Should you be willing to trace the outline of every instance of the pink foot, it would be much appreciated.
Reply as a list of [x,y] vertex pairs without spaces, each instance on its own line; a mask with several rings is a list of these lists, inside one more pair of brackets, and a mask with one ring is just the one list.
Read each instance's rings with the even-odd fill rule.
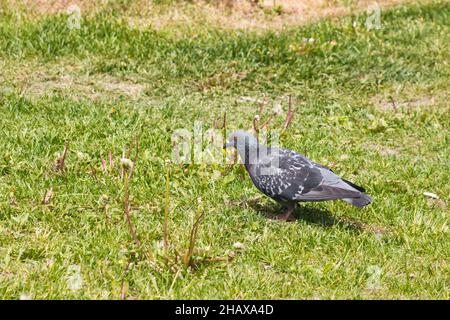
[[296,219],[293,215],[291,211],[289,211],[284,214],[277,216],[276,219],[279,220],[289,222],[295,221]]

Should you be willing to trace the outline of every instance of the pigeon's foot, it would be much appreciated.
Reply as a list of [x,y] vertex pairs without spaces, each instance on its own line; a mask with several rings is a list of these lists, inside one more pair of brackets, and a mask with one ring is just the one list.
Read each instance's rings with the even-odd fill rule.
[[278,216],[275,218],[278,220],[280,220],[288,222],[295,221],[296,219],[293,215],[293,213],[295,209],[295,202],[294,204],[290,204],[288,205],[286,213]]
[[289,222],[295,221],[296,219],[293,215],[291,211],[289,211],[284,214],[277,216],[276,219],[279,220]]

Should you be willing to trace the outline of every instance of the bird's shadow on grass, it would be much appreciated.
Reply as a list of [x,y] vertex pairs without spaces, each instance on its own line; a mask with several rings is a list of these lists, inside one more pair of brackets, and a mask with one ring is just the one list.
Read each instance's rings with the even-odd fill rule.
[[[355,219],[335,217],[331,212],[320,208],[316,208],[310,205],[305,205],[299,204],[294,213],[296,221],[303,221],[307,223],[327,228],[336,227],[342,227],[351,231],[359,233],[367,230],[365,224]],[[253,199],[247,201],[248,206],[260,214],[270,219],[276,219],[277,216],[284,213],[285,209],[278,204],[270,203],[266,203],[262,204],[258,202],[258,200]]]

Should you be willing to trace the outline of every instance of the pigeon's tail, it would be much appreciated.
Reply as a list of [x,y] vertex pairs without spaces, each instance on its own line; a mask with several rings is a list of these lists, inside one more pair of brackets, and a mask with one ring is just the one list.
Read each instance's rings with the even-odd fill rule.
[[361,193],[361,196],[357,198],[347,198],[341,199],[357,207],[363,207],[371,203],[372,202],[372,198],[369,196],[363,193]]

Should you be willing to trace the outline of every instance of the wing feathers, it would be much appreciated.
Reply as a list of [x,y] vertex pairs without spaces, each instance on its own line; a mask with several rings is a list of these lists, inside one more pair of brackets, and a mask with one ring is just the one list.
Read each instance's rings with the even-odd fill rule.
[[341,178],[344,182],[348,184],[352,187],[356,189],[361,192],[365,192],[366,190],[362,187],[355,184],[345,179]]
[[307,200],[311,201],[330,200],[348,198],[357,198],[361,196],[361,193],[357,191],[352,191],[344,189],[323,185],[322,185],[317,188],[312,190],[308,193],[296,195],[295,200]]

